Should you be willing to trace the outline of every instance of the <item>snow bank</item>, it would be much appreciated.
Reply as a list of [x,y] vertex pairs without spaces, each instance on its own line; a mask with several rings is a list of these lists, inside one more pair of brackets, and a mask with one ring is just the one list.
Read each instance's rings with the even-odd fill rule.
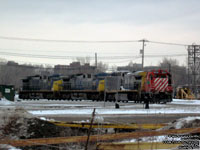
[[171,137],[167,135],[163,135],[161,136],[157,136],[145,137],[137,139],[124,140],[119,143],[135,143],[139,141],[140,142],[156,142],[171,141],[179,141],[182,139],[178,137],[177,138]]
[[16,148],[15,147],[5,144],[0,144],[0,149],[5,150],[22,150],[18,148]]
[[177,120],[174,124],[175,129],[179,129],[190,126],[193,127],[194,124],[198,123],[200,127],[200,117],[188,117],[186,118],[182,118]]
[[50,119],[43,117],[38,118],[41,120],[48,121],[56,121],[54,119]]
[[181,118],[174,121],[167,126],[164,127],[160,129],[157,130],[161,130],[174,129],[190,128],[200,127],[200,116],[196,117],[191,117]]
[[172,99],[174,100],[170,103],[173,104],[186,105],[200,105],[200,100],[191,100],[177,99]]
[[12,105],[16,103],[11,101],[10,101],[5,98],[1,98],[0,101],[0,105]]
[[[170,124],[169,125],[157,130],[158,131],[163,130],[174,129],[191,128],[199,127],[200,125],[200,116],[198,117],[188,117],[179,119],[175,121]],[[181,135],[179,138],[178,136],[176,137],[165,135],[166,136],[162,135],[164,136],[159,136],[145,137],[138,139],[133,139],[121,141],[123,143],[138,142],[138,141],[141,142],[155,142],[172,141],[181,141]]]

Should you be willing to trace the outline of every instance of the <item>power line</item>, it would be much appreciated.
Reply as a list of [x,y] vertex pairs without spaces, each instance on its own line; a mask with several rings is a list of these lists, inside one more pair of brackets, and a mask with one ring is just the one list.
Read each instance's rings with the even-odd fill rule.
[[[92,54],[96,54],[93,52],[90,51],[92,50],[81,50],[83,51],[79,50],[55,50],[41,49],[43,50],[37,49],[16,49],[4,48],[0,48],[0,52],[26,52],[26,53],[29,52],[33,52],[52,53],[52,54],[55,53],[62,53],[62,54],[66,52],[67,53],[76,53],[80,54],[84,53],[85,55]],[[126,49],[121,50],[117,49],[119,50],[114,49],[116,50],[113,52],[110,52],[113,50],[107,49],[102,49],[106,52],[98,52],[98,55],[102,57],[104,56],[102,55],[107,55],[105,56],[112,55],[112,57],[115,52],[115,57],[116,56],[128,55],[129,56],[133,54],[132,52],[128,52],[126,51],[131,51]],[[176,51],[174,50],[169,50],[172,51]],[[79,57],[84,57],[82,56],[81,56]],[[182,52],[181,54],[183,54]],[[72,57],[74,57],[73,55]],[[117,51],[117,54],[116,52]]]
[[109,63],[115,63],[116,64],[121,63],[128,62],[128,63],[141,57],[138,57],[134,59],[130,59],[121,61],[115,61],[117,60],[113,61],[109,61]]
[[0,36],[0,39],[11,40],[27,41],[42,42],[51,42],[66,43],[127,43],[138,42],[138,40],[131,40],[115,41],[99,41],[83,40],[55,40],[45,39],[29,38],[14,37],[10,37]]
[[[114,40],[108,41],[100,40],[96,41],[88,40],[63,40],[47,39],[31,38],[14,37],[0,36],[0,39],[9,40],[27,41],[40,42],[48,42],[65,43],[131,43],[140,42],[143,40]],[[146,42],[148,42],[158,44],[172,45],[177,46],[188,46],[188,44],[173,43],[167,42],[152,41],[146,40]]]
[[15,53],[7,52],[0,52],[1,55],[12,56],[26,57],[31,58],[43,58],[58,59],[64,59],[71,58],[71,56],[56,56],[44,55],[40,55],[26,54]]
[[168,42],[164,42],[152,41],[145,41],[148,42],[158,44],[170,45],[179,46],[189,46],[187,44],[173,43]]
[[[66,56],[50,55],[46,55],[30,54],[15,53],[9,52],[4,52],[0,51],[0,53],[1,55],[12,56],[26,57],[33,58],[42,58],[57,59],[65,59],[69,58],[67,59],[71,58],[69,59],[78,58],[85,58],[89,56]],[[101,56],[97,58],[104,59],[126,59],[134,57],[135,56],[103,56],[101,57]],[[92,57],[90,57],[90,59],[95,59]]]
[[[63,60],[69,59],[78,58],[82,57],[80,58],[86,58],[83,56],[63,56],[49,55],[27,54],[18,53],[6,52],[1,52],[0,50],[0,55],[13,56],[25,57],[32,58],[40,58],[55,59],[65,59]],[[101,56],[103,57],[99,56],[101,57],[97,57],[102,60],[109,59],[128,59],[137,58],[141,56]],[[184,56],[188,56],[185,54],[171,54],[169,55],[146,55],[146,57],[172,57],[177,56],[175,57]],[[90,59],[95,59],[92,57],[90,57]]]
[[[172,54],[170,55],[147,55],[144,57],[148,58],[161,57],[163,58],[164,57],[180,57],[187,56],[187,54]],[[127,60],[118,61],[114,60],[115,61],[110,60],[112,61],[108,60],[109,63],[118,63],[129,62],[135,60],[139,58],[141,58],[141,56],[134,56],[136,57],[131,57],[135,59],[131,59],[127,58]]]
[[186,54],[169,54],[171,55],[167,54],[169,55],[147,55],[144,57],[176,57],[189,56]]

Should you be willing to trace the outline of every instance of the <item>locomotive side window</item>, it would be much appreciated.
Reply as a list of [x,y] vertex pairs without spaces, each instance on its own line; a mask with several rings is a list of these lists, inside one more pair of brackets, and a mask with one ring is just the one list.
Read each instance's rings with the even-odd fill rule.
[[135,76],[136,81],[137,80],[141,80],[142,78],[142,76]]
[[154,77],[157,78],[159,77],[158,74],[154,74]]
[[88,78],[91,78],[92,77],[91,74],[88,74]]
[[166,75],[165,74],[161,74],[160,77],[161,78],[166,78]]
[[155,74],[154,77],[157,78],[166,78],[166,75],[164,74]]

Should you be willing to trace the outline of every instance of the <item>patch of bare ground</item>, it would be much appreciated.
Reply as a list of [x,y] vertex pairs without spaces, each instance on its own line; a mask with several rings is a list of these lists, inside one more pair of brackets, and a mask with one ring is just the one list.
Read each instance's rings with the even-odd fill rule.
[[[87,129],[74,128],[64,127],[60,127],[53,124],[47,121],[43,120],[41,120],[28,113],[23,109],[3,109],[5,110],[1,110],[0,117],[0,139],[9,139],[7,140],[16,139],[14,140],[21,139],[27,139],[40,138],[61,137],[74,136],[78,136],[87,135]],[[65,150],[80,150],[84,149],[85,145],[85,143],[73,143],[71,144],[47,145],[38,146],[20,147],[21,150],[39,150],[43,149],[48,150],[56,150],[60,149]],[[6,150],[11,149],[10,146],[0,145],[0,149],[2,149]],[[91,134],[92,134],[96,133],[93,130]],[[95,144],[91,144],[91,146],[93,147],[94,145]]]

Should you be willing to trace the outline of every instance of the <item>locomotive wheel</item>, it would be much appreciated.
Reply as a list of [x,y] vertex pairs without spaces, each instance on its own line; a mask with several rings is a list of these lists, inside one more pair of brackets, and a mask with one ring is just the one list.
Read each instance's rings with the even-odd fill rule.
[[99,101],[103,101],[104,99],[104,94],[99,94],[98,99],[99,97]]
[[48,100],[54,99],[52,94],[47,94],[46,97]]
[[71,95],[69,94],[63,94],[62,97],[64,100],[70,100],[71,99]]

